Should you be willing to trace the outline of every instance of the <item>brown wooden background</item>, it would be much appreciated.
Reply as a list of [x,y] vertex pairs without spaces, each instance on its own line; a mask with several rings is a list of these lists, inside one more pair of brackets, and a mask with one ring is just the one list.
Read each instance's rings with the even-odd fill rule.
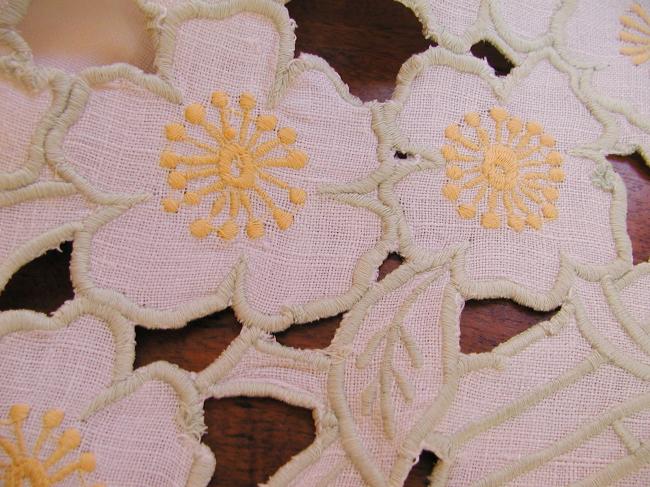
[[[287,7],[297,23],[297,51],[321,55],[338,71],[353,93],[365,100],[390,98],[399,66],[411,55],[426,49],[431,44],[422,37],[420,24],[408,9],[391,0],[293,0]],[[268,399],[237,398],[225,400],[208,400],[205,407],[208,433],[204,440],[215,452],[217,465],[212,487],[248,487],[264,481],[283,464],[313,441],[314,429],[310,412]],[[146,50],[139,32],[142,20],[126,0],[34,0],[29,14],[22,27],[25,37],[32,41],[36,53],[74,49],[83,54],[91,54],[106,62],[141,60]],[[237,335],[240,328],[231,311],[227,310],[189,324],[183,330],[169,331],[137,330],[137,367],[157,360],[166,360],[192,371],[204,369]],[[26,308],[50,313],[73,295],[68,273],[71,244],[65,244],[60,251],[52,251],[27,265],[15,275],[0,298],[0,310]],[[534,312],[504,300],[469,301],[461,317],[461,347],[464,352],[488,351],[496,345],[531,326],[548,315]],[[633,242],[635,263],[650,257],[650,227],[647,223],[650,209],[650,172],[639,156],[611,159],[628,186],[628,227]],[[336,330],[340,316],[296,328],[276,335],[281,344],[305,348],[321,348],[328,345]],[[409,487],[424,486],[435,461],[433,454],[424,453],[406,482]],[[475,55],[487,58],[499,74],[506,74],[510,66],[491,46],[482,44],[472,50]],[[382,268],[382,277],[400,264],[399,256],[391,256]],[[138,61],[144,69],[148,69],[147,61]]]

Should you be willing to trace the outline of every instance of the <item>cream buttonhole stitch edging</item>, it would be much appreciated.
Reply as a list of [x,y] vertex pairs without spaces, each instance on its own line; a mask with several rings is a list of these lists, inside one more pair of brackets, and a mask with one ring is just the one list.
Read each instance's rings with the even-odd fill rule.
[[[242,323],[271,332],[326,316],[335,315],[349,308],[369,285],[395,240],[392,212],[372,195],[377,181],[388,171],[377,162],[378,142],[371,127],[379,113],[374,103],[364,104],[352,96],[336,73],[323,61],[310,55],[292,59],[294,42],[293,27],[284,8],[272,2],[258,0],[208,3],[187,3],[168,10],[162,23],[157,59],[159,75],[146,75],[126,65],[87,69],[74,84],[66,110],[48,136],[45,149],[58,174],[75,185],[83,195],[108,206],[97,218],[87,220],[75,239],[71,273],[76,288],[86,296],[115,307],[141,325],[161,328],[182,326],[188,321],[232,305]],[[95,283],[94,241],[141,212],[161,221],[152,231],[163,226],[173,228],[173,236],[184,239],[183,249],[206,254],[206,260],[225,259],[216,271],[220,277],[192,279],[207,290],[180,300],[176,291],[162,302],[148,306],[144,297],[135,298]],[[145,179],[137,178],[122,187],[96,178],[79,139],[97,112],[94,104],[121,89],[176,115],[156,122],[153,151],[147,153]],[[210,79],[209,91],[183,101],[178,87],[188,84],[177,71],[186,61],[185,37],[206,23],[215,23],[214,36],[229,29],[239,19],[266,29],[278,44],[276,69],[249,83],[252,91],[230,91],[229,73],[222,74],[225,80]],[[270,269],[268,258],[260,260],[270,245],[293,246],[310,227],[310,241],[321,232],[335,231],[338,235],[337,246],[350,246],[352,256],[341,257],[346,282],[319,281],[324,295],[308,288],[309,299],[287,295],[287,304],[277,303],[262,310],[250,305],[250,290],[263,285],[264,279],[256,274]],[[364,138],[363,166],[352,160],[329,181],[317,172],[332,171],[332,161],[349,159],[335,144],[314,146],[313,139],[342,132],[335,127],[314,131],[314,125],[282,124],[282,119],[295,114],[292,96],[314,96],[310,85],[325,90],[326,99],[354,118],[345,124]],[[143,195],[142,202],[128,208],[118,190]],[[174,197],[161,192],[161,182],[179,192]],[[206,185],[194,188],[192,181],[210,177]],[[256,290],[262,303],[273,297]],[[216,113],[198,98],[206,96]],[[315,218],[333,220],[327,228]],[[337,151],[331,158],[324,158],[322,151]],[[193,215],[180,206],[198,207]],[[249,43],[246,52],[257,52],[257,47]],[[218,144],[206,142],[206,131]],[[359,176],[368,174],[367,182],[358,183]],[[348,144],[349,151],[359,154],[359,150]],[[314,112],[314,124],[323,116]],[[349,220],[359,219],[354,229]],[[192,169],[179,170],[184,163]],[[178,124],[181,115],[187,124]],[[334,112],[326,117],[337,119]],[[202,238],[214,233],[216,238]]]
[[[576,273],[586,279],[598,279],[605,275],[619,276],[631,267],[631,246],[626,231],[626,189],[602,153],[615,143],[615,128],[606,111],[591,104],[581,89],[582,75],[548,47],[530,54],[524,63],[501,80],[482,62],[470,56],[454,54],[438,46],[411,58],[402,66],[393,98],[383,105],[383,122],[377,127],[397,150],[415,157],[401,162],[390,177],[380,183],[379,197],[399,215],[400,254],[414,259],[423,251],[436,251],[445,246],[464,248],[452,266],[455,277],[466,294],[480,299],[506,297],[539,310],[550,310],[561,304],[572,286]],[[544,108],[527,102],[545,83],[566,83],[566,99],[553,94],[548,101],[583,118],[573,133],[560,127]],[[427,99],[427,83],[436,83],[435,101],[446,105],[453,116],[435,118],[439,108]],[[468,98],[456,97],[454,78],[471,88]],[[603,206],[587,220],[583,205]],[[526,265],[539,270],[534,280],[523,269]],[[584,248],[597,238],[604,243],[587,252]],[[504,265],[488,265],[501,255]],[[570,95],[575,102],[565,105]],[[579,239],[584,245],[572,246]]]
[[[198,441],[204,429],[202,403],[188,373],[168,363],[159,362],[132,371],[135,349],[134,326],[113,309],[78,298],[63,305],[51,318],[31,311],[8,311],[0,314],[0,346],[3,371],[0,405],[3,417],[0,421],[0,470],[7,485],[22,486],[25,480],[34,485],[53,486],[62,484],[69,477],[79,477],[81,485],[103,486],[122,485],[126,482],[148,482],[155,478],[158,485],[197,487],[207,485],[214,468],[214,455]],[[148,452],[133,450],[147,433],[153,435],[166,428],[173,428],[166,433],[147,438],[158,441],[158,459],[151,458]],[[179,470],[160,474],[169,466],[171,460]],[[157,419],[153,422],[143,420],[142,413]],[[183,451],[177,460],[169,456]],[[80,354],[78,346],[88,346]],[[22,368],[32,363],[32,371]],[[52,351],[42,354],[43,346]],[[157,410],[136,410],[143,407]],[[152,470],[143,469],[148,463]],[[115,434],[123,435],[116,441]]]
[[[626,231],[626,190],[605,155],[643,150],[649,126],[641,106],[607,90],[607,59],[635,83],[650,63],[644,61],[646,2],[605,6],[616,15],[592,30],[607,33],[603,59],[575,51],[574,22],[599,13],[579,0],[537,2],[535,6],[496,0],[453,2],[404,1],[425,24],[425,35],[441,45],[409,59],[400,71],[394,96],[387,103],[361,103],[324,60],[306,54],[294,59],[294,25],[283,6],[269,0],[136,2],[145,13],[156,44],[156,75],[122,64],[87,69],[74,76],[34,65],[29,48],[14,29],[30,2],[11,0],[0,9],[0,40],[11,52],[0,58],[0,72],[18,94],[44,97],[26,137],[16,138],[26,149],[11,169],[0,173],[0,210],[5,240],[0,237],[0,282],[2,288],[19,267],[64,241],[74,240],[71,274],[76,296],[51,317],[28,311],[0,312],[0,472],[12,486],[30,478],[52,486],[76,477],[88,485],[120,485],[134,480],[123,475],[159,475],[156,485],[199,487],[209,483],[216,460],[202,443],[204,398],[269,397],[313,411],[316,440],[268,479],[269,487],[400,487],[424,449],[439,457],[430,485],[570,485],[643,485],[650,476],[650,341],[648,337],[650,266],[632,266],[630,241]],[[230,305],[243,325],[241,333],[211,365],[194,375],[161,361],[133,371],[134,323],[151,328],[177,327]],[[510,298],[536,310],[560,309],[555,315],[484,354],[461,353],[459,321],[465,299]],[[344,279],[331,268],[312,268],[301,301],[290,295],[274,308],[264,300],[283,292],[275,274],[294,267],[294,256],[304,253],[309,260],[347,246],[340,259],[348,273]],[[165,254],[167,269],[199,269],[227,254],[226,264],[178,282],[164,299],[147,291],[163,280],[149,264],[130,274],[116,248]],[[300,350],[280,345],[270,333],[346,311],[332,344],[322,350]],[[467,51],[481,39],[492,43],[517,66],[503,79]],[[382,259],[397,249],[406,262],[380,282],[373,282]],[[333,245],[315,252],[304,245],[330,228]],[[160,446],[155,457],[134,445],[144,437]],[[197,281],[208,287],[179,299]],[[269,265],[271,251],[280,252],[277,264]],[[211,64],[216,55],[224,73]]]
[[56,248],[65,241],[73,238],[74,232],[80,229],[84,219],[96,214],[98,207],[93,201],[80,195],[75,186],[59,176],[48,164],[44,151],[44,145],[47,134],[66,106],[72,81],[62,71],[41,68],[35,65],[27,58],[22,60],[13,55],[0,58],[0,90],[3,94],[0,107],[7,133],[0,143],[2,154],[0,169],[0,223],[2,229],[0,236],[0,291],[4,287],[14,273],[21,267],[50,249]]
[[[618,142],[613,153],[628,154],[638,151],[646,161],[650,161],[650,114],[647,81],[650,70],[650,65],[647,61],[647,50],[643,46],[648,44],[650,29],[648,25],[650,2],[643,0],[623,2],[605,1],[597,13],[589,9],[589,2],[578,0],[567,0],[557,13],[553,21],[554,44],[559,53],[574,65],[585,70],[584,87],[592,103],[601,105],[615,116],[618,133]],[[585,24],[592,25],[587,38],[581,37],[578,31]]]
[[642,485],[650,471],[650,451],[646,446],[650,414],[650,344],[645,324],[650,314],[650,307],[644,297],[650,285],[650,265],[641,264],[618,280],[606,277],[599,281],[577,280],[559,312],[550,320],[538,324],[486,353],[466,354],[459,351],[459,317],[465,297],[449,275],[449,262],[455,259],[454,253],[406,263],[373,287],[347,314],[331,345],[322,351],[299,351],[280,346],[269,336],[247,335],[251,345],[236,365],[212,368],[206,393],[220,398],[240,395],[269,396],[314,411],[317,435],[313,444],[295,457],[267,481],[265,486],[401,486],[423,449],[431,451],[439,458],[431,478],[431,485],[547,485],[549,477],[563,485]]

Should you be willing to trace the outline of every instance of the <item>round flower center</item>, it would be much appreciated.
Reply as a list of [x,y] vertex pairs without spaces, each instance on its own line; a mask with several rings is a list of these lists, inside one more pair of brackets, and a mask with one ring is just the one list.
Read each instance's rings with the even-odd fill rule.
[[[293,148],[297,135],[293,128],[286,127],[276,130],[277,120],[273,115],[252,116],[257,103],[252,95],[244,93],[239,98],[239,111],[230,107],[228,96],[221,92],[214,92],[211,98],[212,104],[218,111],[219,124],[215,124],[207,119],[206,107],[196,103],[188,106],[185,111],[186,121],[203,129],[204,138],[198,139],[189,135],[184,125],[176,123],[165,126],[165,135],[169,142],[189,146],[194,153],[198,147],[200,154],[188,156],[165,149],[161,155],[160,165],[169,171],[167,181],[172,190],[182,192],[180,197],[166,197],[161,201],[164,211],[175,213],[183,206],[199,206],[205,198],[211,198],[211,207],[207,216],[193,221],[188,229],[195,238],[204,238],[214,232],[223,240],[233,240],[239,233],[239,214],[246,213],[246,235],[252,239],[263,237],[265,231],[264,223],[257,215],[256,205],[265,207],[280,230],[287,230],[293,223],[294,215],[281,207],[287,204],[302,205],[306,199],[306,193],[303,189],[291,186],[273,172],[285,169],[300,170],[306,165],[308,158],[304,152]],[[286,193],[288,201],[284,204],[269,189],[276,193],[278,189]],[[192,181],[203,181],[208,184],[197,187],[192,186]],[[239,119],[238,131],[231,125],[235,117]],[[212,220],[223,218],[224,214],[228,215],[216,226]],[[179,166],[186,166],[188,170],[178,170]]]
[[515,187],[517,180],[519,170],[516,152],[512,148],[502,145],[491,145],[485,152],[483,163],[481,169],[482,173],[487,179],[488,184],[493,188],[500,191],[509,190]]
[[512,229],[519,232],[527,226],[535,230],[540,230],[544,221],[557,219],[558,213],[555,203],[559,196],[559,192],[555,185],[562,182],[565,176],[561,167],[563,159],[559,152],[551,150],[555,144],[553,137],[544,133],[540,124],[535,122],[524,123],[499,106],[490,110],[491,123],[483,125],[479,113],[467,113],[464,118],[468,129],[464,132],[459,125],[449,125],[445,131],[445,136],[451,143],[441,148],[441,153],[446,162],[446,174],[450,181],[442,187],[442,196],[453,202],[458,202],[457,211],[462,219],[472,219],[481,211],[481,227],[488,229],[500,229],[504,222]]
[[218,164],[219,168],[219,175],[226,185],[241,189],[250,189],[254,187],[256,183],[256,172],[252,155],[245,148],[238,145],[233,145],[221,151]]

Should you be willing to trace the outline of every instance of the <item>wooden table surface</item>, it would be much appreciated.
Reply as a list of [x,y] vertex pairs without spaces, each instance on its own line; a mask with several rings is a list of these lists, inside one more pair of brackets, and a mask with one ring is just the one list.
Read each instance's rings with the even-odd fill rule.
[[[315,53],[326,59],[349,85],[352,93],[365,100],[390,98],[395,77],[402,63],[411,55],[426,49],[431,43],[421,36],[421,26],[410,11],[392,0],[293,0],[287,7],[297,23],[297,52]],[[210,486],[248,487],[264,481],[282,465],[313,441],[314,429],[311,412],[268,399],[235,398],[224,400],[208,400],[204,408],[208,432],[204,440],[214,451],[217,459],[216,473]],[[191,323],[182,330],[168,331],[138,330],[136,367],[158,360],[166,360],[192,371],[198,371],[210,364],[238,333],[240,328],[231,311],[227,310]],[[26,308],[50,313],[73,295],[68,272],[71,244],[65,244],[60,251],[52,251],[22,268],[13,278],[0,298],[0,309]],[[484,352],[550,315],[526,309],[505,300],[468,301],[461,318],[461,347],[464,352]],[[107,15],[107,11],[130,0],[35,0],[23,27],[27,39],[37,31],[40,39],[50,34],[56,39],[57,30],[63,28],[59,19],[66,19],[68,27],[76,22],[90,32],[103,32],[100,27],[88,29],[88,23]],[[650,252],[650,227],[646,223],[650,211],[650,172],[639,156],[634,155],[626,158],[611,158],[628,187],[628,227],[633,243],[635,262],[647,260]],[[336,330],[340,316],[297,327],[276,335],[281,344],[305,348],[321,348],[328,345]],[[137,49],[132,45],[137,35],[129,37],[129,49],[105,45],[125,36],[107,36],[108,41],[83,48],[89,50],[105,48],[106,61],[137,59]],[[431,453],[424,453],[405,484],[411,487],[424,486],[436,459]],[[499,74],[507,73],[510,65],[489,46],[481,45],[472,50],[476,56],[485,56]],[[382,277],[400,264],[400,258],[392,255],[382,267]],[[134,25],[133,15],[125,8],[124,25]],[[40,43],[34,49],[52,49],[52,43]],[[113,17],[120,19],[120,14],[112,10]],[[110,31],[115,34],[114,23]]]

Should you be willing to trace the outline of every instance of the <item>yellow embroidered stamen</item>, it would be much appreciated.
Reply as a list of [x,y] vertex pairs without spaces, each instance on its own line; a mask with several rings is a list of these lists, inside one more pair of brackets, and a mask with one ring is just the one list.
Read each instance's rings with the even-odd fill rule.
[[[219,111],[219,125],[214,125],[207,120],[209,114],[205,106],[195,103],[188,105],[184,113],[186,122],[202,129],[209,138],[207,142],[190,137],[184,125],[177,123],[168,124],[165,128],[165,136],[170,143],[184,143],[202,150],[202,154],[192,155],[177,153],[168,148],[162,151],[160,158],[160,166],[168,171],[167,183],[172,190],[184,192],[179,196],[167,196],[160,201],[165,212],[176,213],[184,206],[200,206],[206,196],[213,195],[208,217],[195,219],[188,227],[192,236],[201,239],[213,233],[223,240],[232,240],[239,234],[241,213],[246,215],[246,236],[252,240],[264,236],[264,222],[256,213],[260,202],[265,207],[279,229],[286,230],[293,224],[294,216],[276,204],[276,191],[272,191],[273,197],[260,184],[285,192],[289,204],[299,206],[304,204],[307,198],[306,191],[291,184],[271,173],[278,168],[297,170],[304,168],[308,160],[307,154],[293,147],[298,136],[294,128],[284,127],[277,130],[277,118],[272,115],[254,115],[257,103],[253,95],[246,93],[241,94],[238,101],[239,110],[231,109],[228,95],[222,92],[213,92],[210,103]],[[227,219],[220,224],[213,224],[213,220],[221,216],[227,205]],[[197,188],[190,185],[197,180],[208,180],[208,184]],[[239,129],[235,130],[231,124],[234,118],[239,118]],[[187,166],[189,170],[179,170],[179,166]],[[279,149],[283,154],[270,154]]]
[[[18,404],[11,407],[6,420],[0,420],[0,426],[12,427],[14,442],[0,435],[0,448],[11,461],[7,462],[0,462],[0,479],[4,480],[5,487],[22,487],[27,484],[36,487],[51,487],[64,481],[74,474],[78,474],[82,485],[86,485],[83,475],[95,472],[96,462],[94,455],[88,452],[81,453],[76,460],[59,466],[62,459],[79,448],[81,441],[81,434],[75,429],[68,429],[61,434],[56,442],[55,448],[47,458],[43,458],[39,455],[51,437],[53,432],[60,427],[64,419],[64,411],[56,410],[50,410],[44,413],[40,432],[31,451],[27,448],[22,425],[29,415],[30,409],[27,405]],[[93,487],[105,487],[100,484],[94,484]]]
[[620,17],[620,21],[623,27],[619,36],[620,40],[627,44],[622,46],[619,50],[621,54],[629,56],[634,64],[639,65],[644,63],[650,60],[650,15],[638,4],[633,4],[630,10],[637,17],[633,17],[624,15]]
[[[562,167],[563,159],[560,153],[551,149],[555,146],[555,138],[543,132],[543,127],[537,122],[524,123],[517,118],[511,117],[503,107],[495,107],[490,110],[491,124],[482,125],[480,115],[472,112],[465,115],[464,120],[468,128],[466,135],[458,124],[450,125],[445,131],[445,136],[452,143],[441,148],[441,153],[446,162],[446,175],[449,181],[441,188],[442,195],[448,200],[456,204],[458,215],[464,219],[473,219],[483,203],[485,209],[481,212],[480,223],[485,229],[500,229],[504,223],[519,233],[526,225],[539,231],[544,220],[556,220],[558,212],[554,202],[559,198],[559,191],[552,184],[564,182],[565,175]],[[469,192],[469,200],[460,197]]]

